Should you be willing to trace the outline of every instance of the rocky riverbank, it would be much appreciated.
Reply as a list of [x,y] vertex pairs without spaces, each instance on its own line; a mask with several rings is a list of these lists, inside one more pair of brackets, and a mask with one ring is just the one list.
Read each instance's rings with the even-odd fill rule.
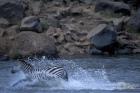
[[72,55],[84,55],[107,54],[112,55],[115,54],[135,54],[140,53],[140,39],[139,35],[140,31],[140,10],[139,8],[140,4],[139,0],[0,0],[0,59],[16,58],[27,57],[35,55],[63,56],[63,55],[67,56]]

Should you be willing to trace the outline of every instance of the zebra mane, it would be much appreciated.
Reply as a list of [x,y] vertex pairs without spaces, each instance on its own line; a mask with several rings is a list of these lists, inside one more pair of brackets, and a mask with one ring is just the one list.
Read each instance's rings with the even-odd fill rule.
[[34,69],[34,68],[31,64],[26,61],[22,59],[19,59],[20,65],[23,67],[21,68],[26,68],[24,67],[29,68],[30,68],[30,70]]

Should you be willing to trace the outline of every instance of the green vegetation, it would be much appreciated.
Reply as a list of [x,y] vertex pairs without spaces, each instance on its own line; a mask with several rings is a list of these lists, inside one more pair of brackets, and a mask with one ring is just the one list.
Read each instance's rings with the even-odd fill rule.
[[41,24],[43,28],[43,30],[47,30],[49,27],[47,20],[41,20]]

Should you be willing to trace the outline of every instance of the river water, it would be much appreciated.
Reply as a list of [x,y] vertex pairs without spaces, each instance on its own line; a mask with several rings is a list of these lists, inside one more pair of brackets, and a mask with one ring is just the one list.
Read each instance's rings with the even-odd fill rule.
[[32,60],[29,59],[29,63],[30,62],[34,65],[45,65],[49,64],[56,65],[60,65],[62,66],[68,71],[69,81],[67,82],[62,81],[61,83],[50,81],[25,82],[22,82],[17,85],[13,87],[12,85],[20,80],[25,78],[24,73],[20,71],[14,74],[11,73],[11,68],[12,70],[13,66],[18,66],[18,65],[17,61],[4,61],[0,62],[0,93],[140,93],[140,55],[135,55],[131,56],[125,56],[111,57],[95,56],[91,57],[71,58],[53,60],[49,60],[44,57],[40,59]]

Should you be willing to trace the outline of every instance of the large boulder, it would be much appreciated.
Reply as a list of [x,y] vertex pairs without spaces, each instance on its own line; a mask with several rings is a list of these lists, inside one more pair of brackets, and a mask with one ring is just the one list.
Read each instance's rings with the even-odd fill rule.
[[136,8],[140,7],[140,0],[113,0],[116,1],[122,1]]
[[39,18],[35,16],[30,16],[26,17],[22,20],[20,28],[20,31],[29,31],[40,32],[44,31],[42,30],[42,26]]
[[13,42],[9,53],[10,57],[14,58],[21,57],[26,57],[34,55],[56,55],[56,49],[53,39],[50,38],[45,36],[42,34],[36,34],[38,33],[27,31],[29,32],[22,32],[17,35],[12,42]]
[[117,41],[117,34],[116,29],[113,25],[109,24],[110,25],[105,24],[101,24],[94,29],[88,34],[88,39],[89,37],[91,46],[95,46],[96,49],[97,47],[97,49],[102,51],[103,52],[109,52],[107,53],[111,54],[115,53],[115,48]]
[[129,5],[126,4],[122,2],[116,2],[108,0],[101,0],[97,1],[97,2],[95,6],[95,10],[96,12],[105,11],[109,11],[109,12],[117,14],[117,13],[120,14],[121,13],[123,15],[130,15],[131,14],[131,10],[129,6]]
[[131,17],[128,23],[127,29],[131,31],[133,31],[140,32],[140,9],[139,9],[136,14]]
[[21,22],[20,21],[24,16],[25,6],[22,1],[23,0],[0,0],[0,17],[7,19],[11,24],[16,24],[17,22]]

